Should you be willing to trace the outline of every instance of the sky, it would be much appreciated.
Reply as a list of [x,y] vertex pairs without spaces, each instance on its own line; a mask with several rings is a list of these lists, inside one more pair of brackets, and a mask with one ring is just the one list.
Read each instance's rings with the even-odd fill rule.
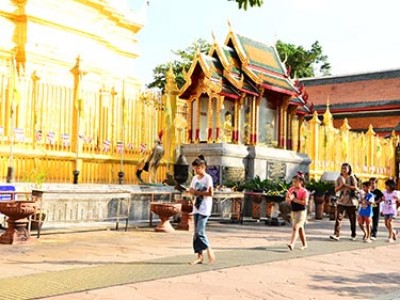
[[139,57],[136,62],[135,74],[145,83],[152,82],[152,70],[156,65],[167,62],[175,57],[170,50],[185,49],[200,37],[212,43],[212,31],[218,42],[223,44],[229,31],[228,20],[231,24],[234,32],[270,45],[275,43],[278,39],[284,42],[302,46],[309,50],[312,43],[318,40],[332,67],[331,75],[340,75],[369,72],[400,68],[400,0],[265,0],[262,7],[250,8],[246,11],[238,9],[236,2],[224,0],[149,0],[149,6],[143,5],[146,1],[140,0],[129,0],[132,8],[136,10],[140,7],[144,8],[146,19],[144,27],[135,37],[138,41]]

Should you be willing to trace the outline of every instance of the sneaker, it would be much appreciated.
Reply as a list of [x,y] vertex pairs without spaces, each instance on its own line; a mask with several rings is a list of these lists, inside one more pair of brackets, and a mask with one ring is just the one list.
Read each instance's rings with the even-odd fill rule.
[[373,241],[370,239],[365,239],[364,242],[367,243],[371,243]]
[[393,243],[395,241],[391,238],[390,238],[386,241],[389,243]]
[[373,236],[370,238],[372,241],[376,240],[376,238],[377,237]]
[[355,237],[351,237],[350,240],[352,241],[356,241],[357,238]]
[[335,235],[331,235],[329,238],[332,240],[339,241],[340,238],[339,237]]

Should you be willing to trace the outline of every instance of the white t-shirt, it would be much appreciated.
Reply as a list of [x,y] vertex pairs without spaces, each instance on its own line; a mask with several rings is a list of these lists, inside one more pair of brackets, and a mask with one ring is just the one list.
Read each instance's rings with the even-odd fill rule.
[[[210,187],[213,187],[213,182],[212,177],[208,174],[206,173],[200,180],[198,176],[199,175],[195,175],[192,180],[190,187],[196,190],[200,191],[204,191],[209,190]],[[210,196],[203,196],[203,199],[199,208],[197,209],[194,205],[193,209],[193,213],[196,214],[200,214],[204,216],[209,216],[211,215],[212,207],[212,197]]]

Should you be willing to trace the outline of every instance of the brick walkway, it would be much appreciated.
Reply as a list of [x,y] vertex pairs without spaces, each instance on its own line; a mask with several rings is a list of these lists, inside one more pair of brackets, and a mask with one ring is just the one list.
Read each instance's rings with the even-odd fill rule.
[[309,250],[288,252],[286,244],[290,234],[290,226],[269,227],[259,223],[249,223],[245,225],[210,223],[209,236],[217,254],[217,263],[211,266],[205,265],[191,266],[187,263],[193,259],[190,233],[180,231],[170,234],[155,233],[150,229],[132,229],[128,232],[100,231],[80,233],[43,235],[38,241],[34,237],[30,245],[9,246],[1,245],[2,255],[0,279],[0,299],[30,299],[56,296],[52,299],[166,299],[170,297],[177,299],[291,299],[371,299],[379,297],[383,299],[395,299],[400,291],[398,266],[400,265],[399,244],[389,244],[384,241],[387,232],[382,230],[380,239],[371,244],[350,241],[346,235],[348,228],[344,226],[344,238],[339,242],[330,241],[327,237],[333,229],[333,223],[328,221],[308,223],[307,230],[309,241]]

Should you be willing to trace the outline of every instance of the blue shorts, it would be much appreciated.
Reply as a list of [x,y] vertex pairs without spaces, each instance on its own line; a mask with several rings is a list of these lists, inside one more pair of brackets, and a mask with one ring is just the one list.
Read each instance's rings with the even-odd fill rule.
[[385,214],[383,215],[385,219],[385,220],[392,219],[396,218],[395,217],[395,214]]

